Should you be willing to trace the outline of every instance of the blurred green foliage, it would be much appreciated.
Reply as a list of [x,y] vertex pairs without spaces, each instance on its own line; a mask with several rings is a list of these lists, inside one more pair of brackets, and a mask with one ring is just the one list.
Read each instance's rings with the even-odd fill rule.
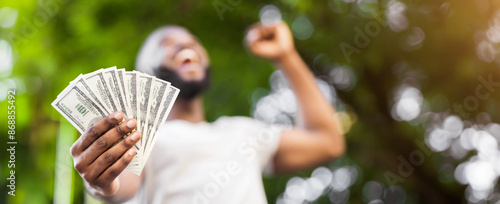
[[[350,203],[362,203],[362,187],[367,181],[375,180],[385,184],[384,171],[398,172],[398,155],[407,157],[416,147],[412,140],[423,140],[424,130],[421,125],[395,121],[390,115],[390,103],[394,89],[401,82],[393,68],[394,64],[404,61],[407,70],[418,73],[422,92],[430,109],[435,112],[446,111],[455,103],[462,103],[465,97],[473,94],[478,83],[477,77],[492,74],[494,79],[499,78],[497,62],[488,63],[480,61],[476,54],[475,35],[477,31],[487,29],[489,19],[500,4],[493,1],[423,0],[406,0],[406,13],[410,27],[402,32],[394,32],[385,25],[377,36],[371,38],[368,46],[351,55],[350,65],[338,45],[343,42],[353,45],[356,27],[362,28],[374,19],[362,11],[386,11],[388,0],[375,1],[368,5],[348,4],[338,0],[316,1],[281,0],[277,1],[243,1],[233,6],[224,0],[232,9],[224,12],[222,22],[211,1],[156,1],[130,1],[6,0],[0,2],[0,7],[10,7],[18,10],[17,23],[11,28],[0,28],[0,39],[8,40],[12,44],[14,63],[12,73],[0,79],[5,86],[8,80],[17,80],[16,112],[17,144],[16,159],[16,197],[6,196],[6,179],[0,180],[0,203],[54,203],[56,158],[62,157],[61,169],[72,169],[68,151],[62,148],[56,153],[58,137],[64,137],[65,144],[76,139],[76,129],[59,130],[60,124],[65,123],[50,104],[69,83],[81,73],[87,73],[100,68],[115,66],[133,70],[136,55],[142,42],[151,31],[164,24],[176,24],[187,27],[198,37],[208,51],[213,69],[213,85],[204,98],[207,118],[210,122],[223,115],[251,115],[252,92],[258,88],[269,89],[269,76],[273,71],[272,63],[248,55],[243,44],[244,30],[250,25],[258,21],[258,12],[266,3],[280,6],[284,20],[290,25],[297,17],[307,17],[315,28],[312,36],[305,40],[296,40],[296,47],[315,74],[328,76],[330,69],[337,65],[350,67],[355,74],[358,84],[349,92],[339,92],[339,96],[358,119],[347,134],[348,152],[343,158],[332,162],[329,166],[353,165],[359,168],[360,175],[351,190]],[[405,189],[408,203],[426,202],[437,203],[441,201],[460,202],[464,200],[464,187],[453,180],[453,170],[443,169],[444,164],[457,164],[441,154],[433,154],[399,185]],[[284,190],[286,181],[293,176],[310,176],[310,170],[292,175],[283,175],[264,179],[268,202],[273,203]],[[0,159],[2,178],[8,177],[6,145],[7,120],[5,114],[8,103],[4,98],[0,103],[0,148],[2,152]],[[498,106],[500,94],[495,93],[467,118],[473,120],[478,112],[489,112],[493,121],[499,121]],[[425,39],[421,48],[409,51],[404,50],[401,45],[416,25],[424,31]],[[85,201],[81,180],[75,173],[66,175],[73,176],[71,201],[78,203]],[[314,59],[323,53],[327,58],[317,63]],[[329,202],[328,198],[322,197],[318,202]],[[438,97],[447,99],[443,103]]]

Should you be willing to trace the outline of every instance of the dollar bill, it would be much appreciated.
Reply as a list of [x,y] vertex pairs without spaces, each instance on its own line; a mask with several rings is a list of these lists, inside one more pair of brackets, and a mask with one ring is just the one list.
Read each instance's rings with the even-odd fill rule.
[[[138,175],[141,173],[157,138],[156,136],[159,128],[166,119],[180,90],[170,85],[170,83],[146,74],[135,71],[128,71],[114,67],[101,69],[88,74],[81,74],[66,87],[56,98],[52,104],[56,110],[62,114],[82,135],[93,124],[104,117],[116,111],[121,111],[125,114],[125,118],[134,118],[137,122],[136,130],[140,132],[142,136],[135,146],[136,154],[126,169]],[[122,140],[128,136],[126,135]]]
[[[75,82],[65,89],[59,96],[52,104],[56,110],[58,110],[72,125],[76,127],[78,131],[82,134],[90,128],[93,124],[109,114],[104,111],[89,95],[87,91],[80,86]],[[138,167],[139,168],[142,162],[142,150],[138,146],[134,146],[136,154],[130,164],[126,169],[139,175]]]
[[120,84],[119,84],[116,67],[111,67],[109,68],[103,69],[101,72],[103,76],[108,89],[110,92],[112,98],[115,103],[116,107],[115,111],[119,111],[123,112],[126,116],[130,115],[128,109],[127,107],[126,109],[125,101],[123,96],[124,94]]
[[102,72],[102,69],[90,73],[82,76],[85,82],[91,90],[94,94],[95,93],[98,98],[104,105],[108,112],[113,112],[117,110],[118,110],[114,102],[111,94],[110,91],[107,86]]
[[121,89],[124,102],[129,114],[131,114],[131,108],[129,98],[127,94],[127,87],[125,84],[125,69],[124,68],[116,70],[117,74],[119,85]]
[[164,100],[160,109],[160,111],[156,119],[155,120],[155,125],[154,129],[151,133],[152,137],[149,143],[145,149],[146,153],[142,155],[143,159],[142,165],[140,169],[142,170],[144,166],[148,159],[152,149],[152,145],[155,144],[157,137],[158,130],[159,130],[162,124],[166,121],[169,114],[180,91],[177,87],[170,86]]
[[83,93],[89,97],[94,101],[95,101],[101,110],[105,111],[106,115],[110,114],[110,112],[105,109],[104,106],[96,95],[85,82],[83,79],[81,73],[75,80],[70,83],[70,85],[73,85],[79,87],[80,91],[81,89]]
[[156,78],[153,80],[152,89],[151,98],[149,106],[150,110],[148,110],[148,118],[146,124],[147,128],[146,129],[143,146],[143,152],[145,147],[149,143],[148,142],[152,137],[151,132],[153,131],[155,122],[156,119],[162,104],[165,100],[167,91],[170,87],[170,83]]
[[125,72],[124,79],[127,88],[126,89],[126,94],[128,97],[130,106],[131,116],[133,118],[137,120],[138,122],[138,108],[139,108],[137,100],[138,99],[137,72]]
[[93,124],[107,115],[107,113],[98,106],[96,102],[86,95],[79,87],[74,85],[69,85],[51,105],[61,114],[82,134],[92,126]]
[[[148,113],[150,99],[152,94],[151,90],[154,78],[154,77],[144,74],[140,73],[137,75],[138,79],[138,95],[139,109],[138,118],[139,118],[137,130],[141,132],[141,134],[144,134],[147,130],[147,126],[145,125],[148,121],[147,122],[148,118],[149,111]],[[144,146],[143,141],[140,141],[140,146]]]

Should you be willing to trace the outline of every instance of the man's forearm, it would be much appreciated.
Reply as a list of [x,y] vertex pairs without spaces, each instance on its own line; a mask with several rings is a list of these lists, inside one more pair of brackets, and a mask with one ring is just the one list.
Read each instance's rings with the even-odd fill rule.
[[85,187],[88,193],[94,197],[104,202],[109,203],[121,203],[130,200],[139,190],[141,184],[142,176],[137,176],[129,171],[125,171],[117,177],[118,181],[116,185],[119,185],[118,190],[110,195],[106,195],[102,194],[99,190],[91,187],[85,182]]
[[120,198],[119,194],[117,195],[118,192],[116,192],[111,195],[105,195],[103,194],[98,190],[91,187],[85,182],[84,181],[85,188],[87,192],[88,193],[93,197],[103,202],[108,203],[114,203],[125,202],[126,200],[127,199]]
[[333,108],[322,94],[316,83],[313,75],[298,53],[293,51],[276,60],[277,65],[280,66],[297,98],[301,113],[302,121],[304,124],[305,128],[313,130],[321,130],[334,131],[341,134],[341,128],[335,118],[335,110]]
[[[298,127],[288,130],[283,130],[280,135],[281,139],[275,156],[273,160],[274,164],[275,170],[279,172],[288,172],[313,167],[340,156],[345,152],[345,144],[342,130],[334,109],[322,94],[318,86],[312,73],[294,48],[292,34],[286,23],[281,22],[272,27],[258,25],[251,28],[246,37],[247,45],[252,52],[258,56],[272,60],[278,65],[285,75],[289,83],[297,98],[299,108]],[[273,37],[268,38],[270,32]]]

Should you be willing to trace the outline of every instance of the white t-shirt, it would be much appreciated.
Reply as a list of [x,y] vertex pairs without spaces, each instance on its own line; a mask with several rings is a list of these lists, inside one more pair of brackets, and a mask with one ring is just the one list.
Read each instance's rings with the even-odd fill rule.
[[256,120],[245,117],[222,117],[212,123],[201,122],[196,124],[180,120],[169,121],[165,123],[157,135],[157,140],[144,171],[145,179],[140,191],[129,203],[168,203],[197,204],[220,203],[228,204],[237,203],[247,203],[252,204],[267,203],[262,182],[262,172],[272,169],[272,159],[277,149],[280,140],[281,128],[270,126]]

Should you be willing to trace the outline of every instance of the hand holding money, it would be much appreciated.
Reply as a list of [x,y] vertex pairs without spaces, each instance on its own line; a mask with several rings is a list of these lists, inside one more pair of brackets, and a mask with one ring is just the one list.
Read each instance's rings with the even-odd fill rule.
[[[124,170],[134,157],[136,150],[132,147],[140,140],[140,133],[135,130],[137,122],[133,119],[129,119],[122,122],[124,115],[120,112],[115,112],[98,121],[89,128],[73,145],[70,150],[74,163],[75,168],[80,175],[89,187],[98,191],[100,195],[107,196],[116,192],[119,187],[117,176]],[[128,134],[129,136],[122,140],[121,139]]]
[[[126,169],[139,176],[142,171],[156,139],[156,135],[161,125],[166,119],[179,92],[177,88],[170,85],[170,83],[136,71],[126,71],[112,66],[111,68],[101,69],[91,73],[79,76],[66,87],[52,104],[82,135],[75,144],[76,148],[72,148],[72,154],[75,159],[75,167],[85,180],[91,184],[95,181],[102,181],[95,177],[96,172],[105,173],[109,169],[112,175],[120,173],[123,169],[111,165],[119,163],[120,157],[127,162]],[[77,160],[81,154],[105,160],[96,160],[97,164]],[[124,154],[128,145],[132,145],[134,154],[132,160],[128,161],[130,155]],[[94,184],[99,186],[100,182]]]

